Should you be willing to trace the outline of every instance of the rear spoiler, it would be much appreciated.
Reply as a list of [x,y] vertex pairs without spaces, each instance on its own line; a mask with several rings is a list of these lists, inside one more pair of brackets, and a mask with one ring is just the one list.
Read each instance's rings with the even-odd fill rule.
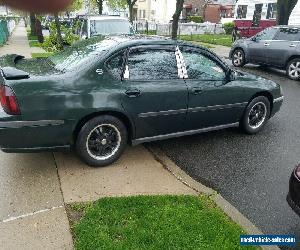
[[9,54],[11,55],[7,55],[0,58],[0,65],[2,66],[1,71],[3,77],[8,80],[13,80],[24,79],[29,78],[29,73],[26,72],[15,68],[16,63],[20,60],[24,58],[25,57],[20,55],[14,54]]
[[19,70],[13,67],[5,67],[1,69],[2,71],[3,77],[7,80],[14,80],[25,79],[29,78],[29,73],[25,72],[26,71]]

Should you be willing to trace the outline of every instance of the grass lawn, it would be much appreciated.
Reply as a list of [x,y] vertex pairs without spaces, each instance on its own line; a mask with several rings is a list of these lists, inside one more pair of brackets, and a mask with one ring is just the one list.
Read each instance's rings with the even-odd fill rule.
[[32,47],[41,47],[41,44],[36,40],[29,40],[29,46]]
[[220,35],[208,34],[204,34],[202,35],[184,35],[180,36],[180,39],[183,40],[190,41],[194,41],[211,44],[220,45],[230,47],[232,46],[232,39],[231,35]]
[[45,58],[50,56],[54,53],[50,52],[45,52],[43,53],[31,53],[32,58]]
[[245,249],[256,249],[251,247],[240,247],[239,242],[240,234],[244,233],[242,229],[228,218],[208,197],[203,196],[199,197],[193,196],[139,196],[135,197],[107,198],[101,199],[94,203],[85,204],[81,203],[74,204],[67,207],[68,214],[70,221],[76,250],[99,249],[151,249],[155,250],[166,249]]

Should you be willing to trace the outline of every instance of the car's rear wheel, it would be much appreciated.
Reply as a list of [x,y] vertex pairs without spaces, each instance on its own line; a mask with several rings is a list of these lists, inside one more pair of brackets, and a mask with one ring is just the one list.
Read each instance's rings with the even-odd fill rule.
[[108,115],[104,115],[92,119],[85,124],[81,129],[78,135],[76,143],[76,150],[81,159],[90,166],[99,167],[105,166],[111,164],[117,160],[121,155],[126,147],[127,139],[127,130],[124,124],[117,118],[113,116]]
[[299,80],[300,78],[300,58],[298,58],[291,60],[288,64],[286,69],[286,73],[289,78],[293,80]]
[[248,134],[255,134],[261,131],[267,122],[270,116],[270,103],[267,97],[263,96],[259,96],[259,97],[254,98],[248,105],[244,113],[244,115],[240,123],[240,127]]
[[236,67],[243,67],[246,63],[245,58],[245,54],[243,50],[241,49],[237,49],[233,52],[232,57],[232,64]]

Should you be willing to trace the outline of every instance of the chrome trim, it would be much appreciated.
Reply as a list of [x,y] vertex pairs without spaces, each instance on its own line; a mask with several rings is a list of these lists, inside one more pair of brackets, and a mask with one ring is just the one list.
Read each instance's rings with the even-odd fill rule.
[[15,153],[30,152],[34,152],[53,151],[70,150],[71,148],[71,146],[69,145],[63,145],[61,146],[43,147],[25,148],[1,148],[0,147],[1,151],[8,153]]
[[201,133],[214,131],[228,128],[237,127],[239,126],[239,122],[235,122],[237,123],[234,123],[222,125],[211,127],[194,130],[187,131],[174,133],[164,135],[160,135],[151,137],[147,137],[134,140],[132,142],[133,145],[136,145],[147,142],[159,140],[174,138],[184,136],[196,134]]
[[197,107],[185,109],[171,110],[154,112],[150,112],[142,113],[138,114],[139,119],[140,118],[153,117],[163,115],[171,115],[180,114],[188,112],[192,112],[209,111],[223,109],[240,107],[243,108],[248,104],[248,102],[244,102],[242,103],[228,104],[222,105],[218,105],[202,107]]
[[273,102],[274,103],[280,102],[284,100],[284,96],[281,96],[281,97],[274,99]]
[[220,105],[216,105],[212,106],[200,107],[189,108],[188,111],[191,112],[208,111],[223,109],[232,108],[236,108],[237,106],[237,108],[241,107],[241,108],[245,107],[248,103],[249,102],[245,102],[241,103],[230,104]]
[[3,128],[15,128],[30,127],[49,126],[54,126],[61,125],[65,123],[63,120],[40,120],[36,121],[4,121],[0,122],[0,129]]
[[164,111],[152,112],[142,113],[138,114],[139,119],[140,118],[153,117],[161,115],[165,116],[170,115],[180,114],[188,112],[187,111],[187,109],[181,109],[177,110],[170,110]]

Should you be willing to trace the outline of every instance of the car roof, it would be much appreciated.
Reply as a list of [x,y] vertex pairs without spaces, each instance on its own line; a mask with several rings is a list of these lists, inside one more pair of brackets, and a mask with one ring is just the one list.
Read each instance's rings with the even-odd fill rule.
[[83,19],[96,20],[122,20],[122,21],[124,20],[129,21],[127,20],[129,19],[118,16],[101,15],[90,15],[88,16],[84,16]]

